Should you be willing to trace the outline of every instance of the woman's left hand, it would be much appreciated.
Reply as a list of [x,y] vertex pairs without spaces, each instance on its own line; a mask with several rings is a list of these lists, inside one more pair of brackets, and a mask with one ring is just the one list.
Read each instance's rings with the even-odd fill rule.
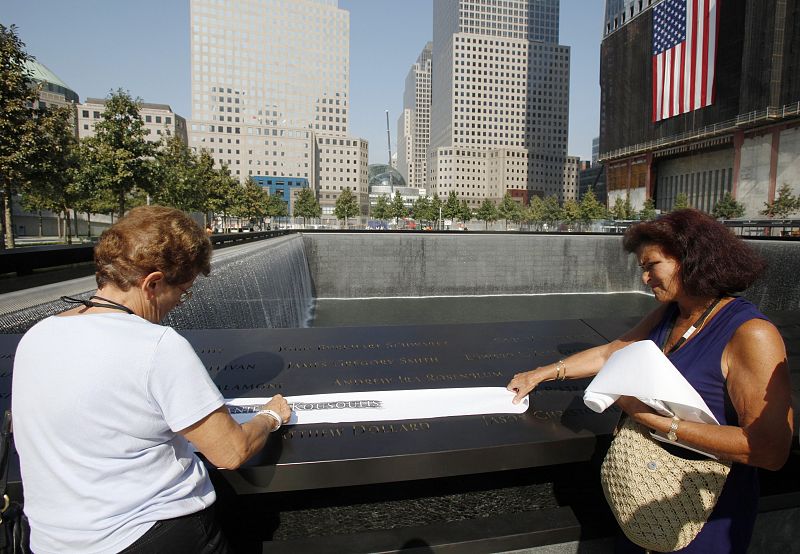
[[641,423],[641,416],[645,414],[657,414],[654,410],[637,398],[623,395],[619,397],[615,404],[618,406],[635,421]]

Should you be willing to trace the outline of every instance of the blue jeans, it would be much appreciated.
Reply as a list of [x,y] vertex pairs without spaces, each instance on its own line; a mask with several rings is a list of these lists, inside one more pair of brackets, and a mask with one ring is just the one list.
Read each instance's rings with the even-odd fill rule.
[[156,522],[144,535],[119,554],[143,554],[172,553],[201,554],[232,554],[233,552],[216,522],[214,515],[214,505],[203,510],[189,515]]

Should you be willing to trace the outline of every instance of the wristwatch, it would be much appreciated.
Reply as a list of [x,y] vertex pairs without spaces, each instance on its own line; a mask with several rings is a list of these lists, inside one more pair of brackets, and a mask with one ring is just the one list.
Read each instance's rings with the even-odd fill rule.
[[676,432],[677,432],[680,420],[676,415],[672,420],[669,430],[666,436],[670,441],[677,441],[677,436]]

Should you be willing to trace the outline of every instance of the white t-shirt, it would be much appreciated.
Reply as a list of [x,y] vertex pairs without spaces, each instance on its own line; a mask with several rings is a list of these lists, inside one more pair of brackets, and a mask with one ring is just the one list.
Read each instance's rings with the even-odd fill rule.
[[15,355],[12,391],[15,444],[20,456],[25,510],[31,525],[31,548],[38,554],[72,552],[100,553],[117,552],[133,543],[157,521],[197,512],[214,503],[216,497],[206,470],[185,439],[176,432],[190,426],[224,404],[224,400],[189,343],[175,331],[129,314],[106,313],[47,318],[33,327],[22,337]]

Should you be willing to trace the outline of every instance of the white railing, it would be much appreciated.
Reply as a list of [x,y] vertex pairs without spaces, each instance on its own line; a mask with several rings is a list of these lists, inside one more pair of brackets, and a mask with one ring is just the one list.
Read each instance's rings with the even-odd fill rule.
[[605,163],[612,160],[671,146],[676,146],[682,143],[700,139],[705,139],[729,133],[737,129],[754,125],[763,122],[770,122],[800,116],[800,101],[780,107],[769,107],[739,115],[735,118],[690,131],[618,149],[601,154],[600,161]]

